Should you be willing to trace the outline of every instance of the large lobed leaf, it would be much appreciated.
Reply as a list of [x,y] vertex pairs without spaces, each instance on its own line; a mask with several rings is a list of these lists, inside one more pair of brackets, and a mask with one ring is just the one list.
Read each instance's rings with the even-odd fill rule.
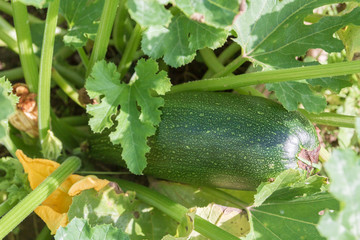
[[342,203],[342,207],[341,211],[333,212],[326,212],[324,216],[320,220],[318,228],[321,234],[330,240],[347,239],[360,239],[360,177],[359,173],[360,169],[360,158],[353,150],[347,149],[349,150],[334,150],[330,159],[325,165],[325,168],[331,180],[329,191]]
[[[100,104],[87,105],[87,111],[92,117],[89,122],[91,129],[95,132],[101,132],[106,128],[111,128],[114,124],[112,118],[116,116],[115,121],[117,125],[114,131],[110,133],[110,139],[113,144],[121,144],[123,149],[121,157],[125,160],[130,171],[136,174],[141,174],[146,165],[146,159],[145,155],[150,149],[147,145],[147,138],[155,133],[156,127],[160,122],[161,111],[159,109],[164,103],[163,98],[151,96],[153,92],[159,95],[163,95],[170,90],[171,84],[164,71],[158,72],[158,65],[154,60],[150,59],[146,61],[142,58],[135,67],[136,77],[128,84],[120,83],[120,74],[118,73],[114,64],[101,61],[95,64],[92,72],[85,85],[90,97],[100,99]],[[118,113],[119,104],[121,106],[120,113]],[[137,107],[141,107],[141,112]]]
[[88,39],[95,39],[96,34],[98,27],[98,23],[100,19],[104,2],[105,1],[99,0],[78,0],[74,1],[70,0],[60,0],[60,13],[63,15],[67,22],[69,29],[67,33],[64,37],[65,44],[77,48],[81,47],[85,45]]
[[[304,66],[306,64],[296,60],[296,57],[305,55],[308,50],[314,48],[321,48],[328,52],[340,52],[344,47],[341,41],[333,37],[334,33],[338,30],[349,24],[360,25],[360,8],[356,8],[350,13],[340,16],[331,16],[323,17],[319,22],[309,25],[304,25],[304,19],[307,15],[311,14],[314,9],[323,5],[340,2],[337,0],[320,0],[316,1],[308,0],[286,0],[282,1],[266,0],[254,0],[249,3],[246,12],[235,19],[233,27],[237,34],[236,42],[244,48],[244,55],[250,58],[255,64],[259,64],[265,69],[272,69]],[[288,110],[296,110],[299,103],[302,103],[307,110],[311,112],[320,112],[325,108],[326,104],[325,98],[315,93],[306,82],[286,82],[284,83],[268,84],[269,90],[274,90],[279,99]],[[321,85],[327,88],[337,89],[337,81],[316,81],[312,80],[310,84]]]
[[317,176],[307,178],[296,170],[287,170],[279,175],[273,183],[264,183],[258,188],[258,192],[255,196],[255,201],[254,205],[248,208],[248,212],[251,229],[250,233],[246,237],[246,239],[255,239],[259,240],[265,239],[323,239],[320,235],[316,228],[318,221],[323,210],[328,209],[337,210],[339,207],[338,201],[329,194],[321,191],[325,178]]
[[207,47],[214,49],[220,47],[224,44],[229,33],[227,26],[231,25],[234,17],[238,11],[239,4],[237,0],[224,1],[220,0],[210,1],[206,0],[200,1],[171,1],[175,7],[183,12],[173,11],[165,10],[164,6],[155,0],[148,1],[144,0],[129,0],[128,3],[129,12],[132,18],[142,26],[148,28],[143,32],[142,49],[144,53],[155,59],[162,57],[167,64],[173,67],[178,67],[191,62],[194,58],[197,50]]

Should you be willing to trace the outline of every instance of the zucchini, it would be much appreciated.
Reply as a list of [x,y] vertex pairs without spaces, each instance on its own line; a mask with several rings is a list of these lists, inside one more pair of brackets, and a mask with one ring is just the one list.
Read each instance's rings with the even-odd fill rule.
[[[312,124],[298,112],[289,112],[276,102],[260,97],[239,95],[230,93],[208,92],[185,92],[165,95],[165,104],[162,110],[162,120],[155,135],[147,140],[151,150],[147,157],[148,164],[144,173],[158,178],[196,185],[249,190],[253,190],[262,182],[274,177],[285,169],[297,168],[297,156],[301,149],[314,150],[319,146],[317,135]],[[89,149],[90,157],[94,159],[112,161],[121,163],[121,146],[112,145],[107,134],[95,134],[89,141]]]

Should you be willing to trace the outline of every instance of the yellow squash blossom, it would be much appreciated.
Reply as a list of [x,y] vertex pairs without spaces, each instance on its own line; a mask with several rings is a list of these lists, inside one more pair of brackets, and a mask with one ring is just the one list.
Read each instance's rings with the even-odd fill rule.
[[[54,235],[60,226],[65,226],[69,223],[67,213],[72,202],[72,197],[84,190],[93,188],[98,191],[107,185],[110,181],[99,179],[95,176],[82,176],[73,174],[66,179],[42,204],[35,209],[35,213],[45,222]],[[23,166],[25,172],[27,173],[31,188],[34,189],[60,165],[59,163],[45,159],[36,159],[28,158],[21,150],[17,150],[16,155]]]

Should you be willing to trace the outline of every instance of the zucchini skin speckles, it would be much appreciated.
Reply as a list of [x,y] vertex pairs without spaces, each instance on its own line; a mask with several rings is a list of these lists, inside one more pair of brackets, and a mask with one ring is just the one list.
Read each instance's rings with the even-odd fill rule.
[[[297,167],[297,155],[302,149],[313,150],[317,148],[319,144],[316,132],[311,123],[298,112],[289,112],[276,102],[263,98],[251,96],[246,96],[229,93],[203,92],[184,92],[165,95],[165,105],[162,109],[162,120],[155,135],[148,140],[151,151],[147,156],[148,164],[144,173],[159,178],[196,185],[249,190],[254,190],[262,182],[274,177],[283,170]],[[90,152],[93,158],[108,158],[119,160],[121,148],[103,140],[97,136],[92,143],[90,139]],[[97,147],[96,145],[100,140],[104,143]],[[100,155],[105,152],[105,156]]]

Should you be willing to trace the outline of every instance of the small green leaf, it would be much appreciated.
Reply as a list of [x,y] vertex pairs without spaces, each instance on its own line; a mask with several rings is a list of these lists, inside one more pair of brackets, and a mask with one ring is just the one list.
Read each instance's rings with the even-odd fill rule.
[[48,130],[47,134],[44,140],[44,144],[42,150],[42,151],[44,158],[48,159],[55,160],[61,155],[61,152],[63,148],[62,142],[55,136],[51,130]]
[[64,36],[64,40],[65,44],[77,48],[81,47],[85,45],[88,39],[94,40],[95,38],[104,3],[104,1],[100,0],[79,0],[75,1],[69,0],[60,0],[60,12],[66,20],[69,28],[68,33]]
[[169,24],[172,16],[170,12],[165,9],[165,7],[156,0],[128,0],[127,5],[130,14],[132,18],[142,26],[145,27],[156,25],[165,26]]
[[217,28],[195,21],[189,19],[185,16],[180,14],[173,17],[169,27],[159,26],[151,26],[144,32],[142,42],[142,49],[146,54],[155,59],[164,56],[164,61],[169,65],[173,67],[179,67],[188,63],[194,59],[197,50],[207,47],[214,49],[222,46],[225,42],[228,35],[228,31],[223,29]]
[[[30,186],[27,179],[27,175],[24,172],[23,168],[21,164],[17,159],[11,158],[0,158],[0,192],[6,193],[6,199],[12,203],[19,201],[25,197],[31,190]],[[0,204],[2,201],[0,199]]]
[[18,101],[18,97],[13,94],[12,93],[12,87],[10,82],[5,79],[5,77],[1,77],[3,78],[0,78],[0,110],[1,108],[0,115],[0,121],[8,119],[8,118],[15,110],[15,106]]
[[[113,144],[121,144],[123,149],[121,157],[125,160],[130,171],[135,174],[141,174],[146,165],[146,159],[145,155],[150,149],[147,145],[147,138],[155,134],[156,127],[160,122],[161,111],[158,109],[164,104],[164,100],[160,97],[152,96],[153,92],[162,95],[169,91],[171,84],[164,71],[159,72],[157,62],[151,59],[147,60],[141,59],[135,68],[136,75],[129,84],[120,83],[120,75],[116,70],[116,66],[112,63],[108,64],[104,61],[97,62],[94,66],[91,74],[86,83],[86,88],[90,97],[100,99],[100,104],[90,105],[87,106],[87,111],[92,117],[89,122],[91,129],[95,132],[101,132],[106,128],[111,128],[114,124],[111,117],[116,116],[115,121],[118,123],[115,129],[109,136]],[[119,104],[121,106],[119,115],[118,110]],[[141,111],[139,111],[138,106],[140,107]]]
[[114,227],[110,224],[99,225],[92,227],[89,224],[85,219],[74,218],[66,227],[60,227],[57,232],[55,236],[55,240],[92,240],[96,239],[117,240],[130,240],[129,236],[120,229]]
[[341,211],[333,212],[332,213],[326,212],[324,216],[320,220],[318,228],[321,234],[330,240],[345,239],[360,239],[359,225],[360,213],[360,204],[359,200],[360,196],[360,177],[359,173],[360,169],[360,157],[352,150],[348,149],[346,150],[334,150],[330,159],[325,165],[325,169],[329,175],[331,181],[329,191],[333,196],[341,202],[342,207]]

